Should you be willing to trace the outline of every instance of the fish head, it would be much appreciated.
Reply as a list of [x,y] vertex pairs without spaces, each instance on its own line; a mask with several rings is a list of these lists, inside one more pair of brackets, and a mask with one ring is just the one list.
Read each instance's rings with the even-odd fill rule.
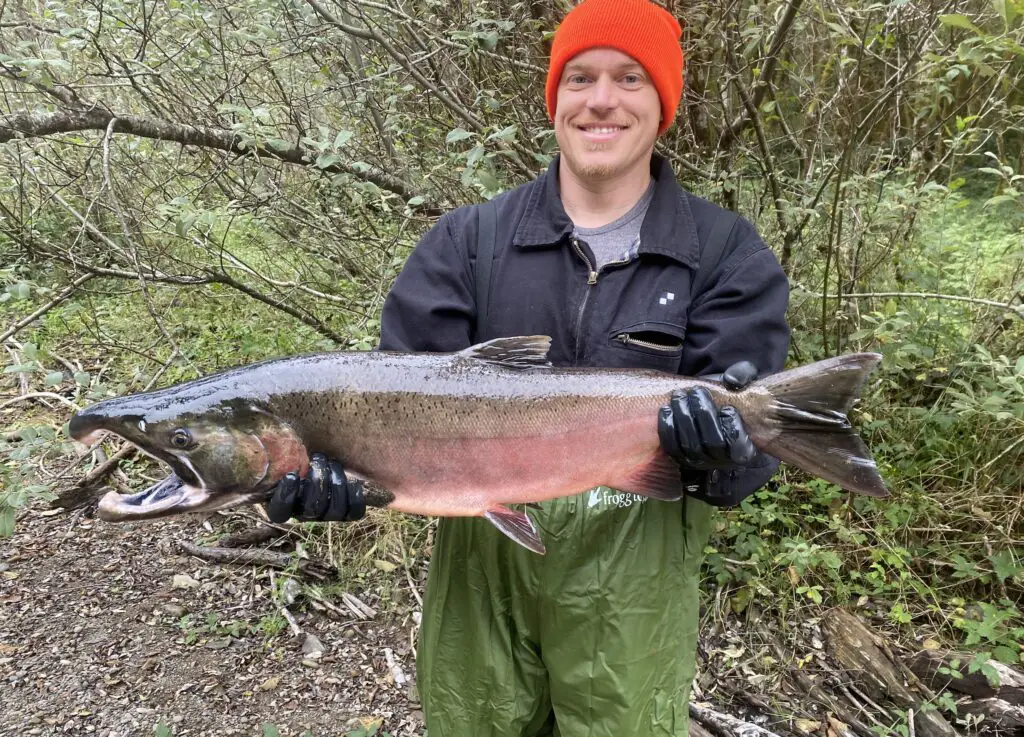
[[149,519],[190,512],[208,512],[263,500],[288,472],[307,473],[309,466],[308,453],[300,438],[288,424],[255,405],[236,401],[191,409],[186,402],[176,408],[163,403],[152,407],[132,396],[98,403],[72,416],[68,431],[77,440],[89,444],[105,432],[113,433],[136,445],[141,451],[171,467],[171,475],[141,492],[129,495],[110,492],[101,499],[97,511],[99,517],[107,522]]

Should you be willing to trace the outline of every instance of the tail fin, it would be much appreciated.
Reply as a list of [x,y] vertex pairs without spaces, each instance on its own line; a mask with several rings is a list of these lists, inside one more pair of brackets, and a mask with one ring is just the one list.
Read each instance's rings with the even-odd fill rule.
[[[888,496],[888,492],[868,448],[852,427],[846,415],[858,397],[865,379],[883,356],[873,353],[860,353],[836,357],[766,377],[756,384],[772,393],[772,400],[769,404],[767,426],[771,428],[761,449],[784,461],[851,491],[877,497]],[[758,428],[751,428],[756,436]]]

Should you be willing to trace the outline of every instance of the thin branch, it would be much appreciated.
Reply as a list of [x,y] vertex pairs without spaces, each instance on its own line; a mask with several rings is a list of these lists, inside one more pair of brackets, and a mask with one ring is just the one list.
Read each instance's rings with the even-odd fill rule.
[[75,280],[52,300],[17,322],[0,334],[0,344],[34,321],[62,303],[72,296],[80,286],[97,275],[91,273],[86,273]]
[[316,317],[304,313],[282,301],[264,294],[224,274],[211,274],[211,281],[232,287],[256,300],[289,314],[340,345],[345,343],[345,338],[333,330]]
[[416,67],[386,39],[374,30],[369,28],[362,28],[345,24],[337,18],[320,3],[316,0],[306,0],[307,4],[328,22],[346,34],[372,41],[378,44],[416,80],[422,87],[436,96],[438,100],[479,133],[486,128],[475,116],[422,75]]
[[828,295],[812,291],[796,282],[791,282],[794,288],[812,297],[820,299],[840,299],[853,298],[860,299],[883,298],[901,298],[934,299],[963,302],[977,304],[1009,312],[1019,318],[1024,320],[1024,306],[1016,306],[1012,304],[991,300],[963,296],[934,293],[908,292],[845,293],[841,296],[832,294]]
[[6,401],[0,404],[0,410],[23,400],[38,399],[50,399],[61,402],[76,411],[81,409],[77,404],[63,396],[52,392],[31,392],[29,393],[20,395],[12,399]]
[[[230,130],[190,125],[135,115],[115,115],[103,109],[93,109],[82,111],[66,111],[47,113],[25,113],[0,117],[0,144],[21,137],[31,138],[83,130],[105,130],[115,120],[113,131],[142,137],[231,152],[240,155],[252,155],[305,166],[312,165],[315,155],[303,146],[293,145],[283,148],[271,148],[265,145],[249,146]],[[403,181],[373,166],[343,162],[337,162],[321,169],[326,173],[346,173],[368,182],[408,200],[418,195],[412,184]],[[425,203],[418,208],[430,214],[441,213],[437,205]]]
[[[747,91],[740,82],[738,76],[734,76],[733,81],[745,109],[754,125],[760,150],[764,159],[764,171],[772,191],[775,209],[779,230],[783,233],[787,231],[787,226],[784,202],[781,189],[776,176],[774,160],[763,128],[759,112]],[[732,54],[730,50],[729,55],[732,61]]]
[[[801,5],[803,0],[791,0],[774,32],[767,54],[761,65],[758,79],[753,88],[753,97],[752,102],[755,108],[759,107],[768,90],[778,62],[778,58]],[[733,121],[722,135],[718,145],[722,149],[727,148],[732,142],[752,120],[749,111],[747,109]]]

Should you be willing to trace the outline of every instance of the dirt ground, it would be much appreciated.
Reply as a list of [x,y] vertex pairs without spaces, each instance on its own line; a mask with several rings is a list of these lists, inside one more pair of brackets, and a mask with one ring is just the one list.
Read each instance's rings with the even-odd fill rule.
[[[178,552],[175,540],[193,541],[216,528],[223,518],[212,517],[212,530],[205,530],[194,516],[150,523],[116,525],[39,507],[22,515],[13,538],[0,541],[0,736],[31,735],[154,735],[161,721],[175,737],[263,735],[266,722],[275,725],[283,737],[308,732],[316,736],[373,733],[375,726],[401,737],[422,734],[422,718],[414,689],[414,617],[379,614],[371,617],[315,611],[299,600],[288,609],[302,633],[296,637],[272,597],[270,569],[208,563]],[[364,593],[353,592],[372,608],[376,603]]]

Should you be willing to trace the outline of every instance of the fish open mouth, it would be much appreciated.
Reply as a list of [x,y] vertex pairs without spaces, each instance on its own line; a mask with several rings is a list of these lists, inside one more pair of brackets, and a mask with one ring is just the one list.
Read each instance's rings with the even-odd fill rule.
[[177,474],[173,474],[141,492],[128,495],[112,491],[103,496],[98,505],[97,514],[100,519],[109,522],[119,522],[150,519],[192,512],[210,512],[256,501],[262,495],[254,492],[244,493],[221,493],[214,495],[207,490],[185,482]]

